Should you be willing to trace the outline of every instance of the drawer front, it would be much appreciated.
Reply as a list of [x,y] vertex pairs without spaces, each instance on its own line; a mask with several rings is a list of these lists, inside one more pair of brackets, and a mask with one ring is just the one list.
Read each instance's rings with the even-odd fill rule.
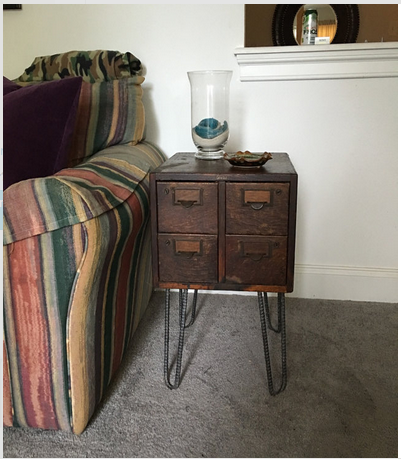
[[197,235],[163,234],[158,236],[159,270],[159,277],[161,282],[200,283],[208,282],[213,283],[217,283],[217,236]]
[[197,182],[157,182],[157,189],[158,221],[158,233],[190,233],[217,234],[218,225],[217,206],[217,183]]
[[236,235],[236,236],[226,236],[226,281],[239,284],[260,285],[286,285],[287,247],[287,237],[281,236],[268,237],[262,236],[246,236]]
[[289,190],[289,183],[227,183],[226,188],[226,234],[233,234],[262,235],[288,235]]

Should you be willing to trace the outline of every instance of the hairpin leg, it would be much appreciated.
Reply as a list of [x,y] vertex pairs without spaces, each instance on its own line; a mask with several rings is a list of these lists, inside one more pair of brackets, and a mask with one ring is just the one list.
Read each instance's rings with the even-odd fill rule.
[[185,328],[189,328],[194,322],[195,320],[196,312],[197,298],[198,290],[194,290],[193,297],[192,309],[191,318],[188,324],[185,325]]
[[[286,350],[285,310],[285,297],[283,293],[278,293],[277,306],[278,323],[277,328],[274,328],[271,323],[270,313],[268,305],[267,293],[262,294],[261,292],[258,292],[258,299],[261,323],[267,374],[269,393],[274,396],[281,392],[285,389],[287,382]],[[272,373],[269,349],[267,328],[266,323],[266,315],[269,329],[276,333],[281,333],[281,357],[282,369],[281,384],[278,390],[274,390]]]
[[[277,322],[277,328],[273,327],[271,320],[271,318],[268,301],[268,297],[267,292],[264,292],[263,294],[265,310],[266,317],[267,321],[267,325],[269,329],[276,333],[280,333],[281,332],[282,324],[281,315],[282,314],[278,313]],[[280,308],[279,304],[278,303],[278,308]]]
[[165,383],[169,389],[174,389],[178,388],[180,384],[181,374],[182,355],[183,351],[186,313],[188,294],[188,289],[180,290],[179,295],[179,332],[178,347],[175,377],[174,384],[170,383],[169,368],[169,328],[170,306],[170,289],[166,289],[165,296],[165,330],[164,353],[164,377]]

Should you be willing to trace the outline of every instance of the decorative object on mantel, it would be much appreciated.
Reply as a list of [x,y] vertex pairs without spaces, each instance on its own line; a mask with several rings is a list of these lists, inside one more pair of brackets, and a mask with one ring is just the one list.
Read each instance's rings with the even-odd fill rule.
[[246,168],[258,168],[265,164],[269,160],[273,158],[271,153],[267,152],[261,153],[252,153],[249,151],[241,152],[243,151],[239,151],[235,153],[224,153],[223,158],[229,162],[232,166]]
[[[294,35],[294,20],[300,11],[302,16],[305,5],[292,4],[286,5],[280,4],[275,7],[272,24],[272,36],[274,45],[278,46],[299,45],[296,36],[296,32]],[[329,6],[333,11],[336,18],[336,31],[331,43],[335,44],[348,43],[355,43],[358,35],[360,22],[358,5],[354,4],[342,5],[338,4],[320,5],[323,6]],[[314,5],[316,6],[318,10],[318,5]]]
[[192,138],[197,149],[196,158],[201,159],[212,160],[221,159],[224,153],[223,149],[227,142],[229,137],[229,88],[232,75],[232,71],[194,71],[188,72],[188,76],[191,86],[191,116]]
[[[318,13],[316,9],[312,8],[304,8],[304,12],[302,18],[302,33],[301,44],[304,45],[315,44],[315,39],[317,38],[318,30]],[[294,31],[294,37],[297,29],[296,19],[294,19],[295,26]],[[296,15],[298,16],[300,12]]]

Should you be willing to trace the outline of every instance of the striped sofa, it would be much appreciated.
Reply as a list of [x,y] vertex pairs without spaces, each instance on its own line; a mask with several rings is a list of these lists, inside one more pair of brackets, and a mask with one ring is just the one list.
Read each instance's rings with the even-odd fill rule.
[[[73,53],[38,58],[17,81],[27,85],[71,75],[81,75],[88,86],[81,93],[84,106],[80,105],[81,117],[75,129],[69,166],[52,176],[25,180],[11,186],[4,192],[3,249],[4,277],[3,382],[3,425],[8,426],[66,430],[79,435],[85,428],[118,368],[149,301],[152,291],[149,213],[149,172],[166,160],[159,149],[143,139],[144,115],[142,103],[138,60],[133,55],[95,51],[83,55],[90,59],[91,66],[74,65]],[[91,119],[96,97],[116,107],[116,111],[103,109],[101,119]],[[127,101],[127,81],[132,78],[136,79],[134,100]],[[105,125],[113,132],[104,133]],[[82,127],[83,121],[87,127],[86,134]],[[103,124],[96,134],[96,125]],[[128,117],[124,107],[131,112]]]

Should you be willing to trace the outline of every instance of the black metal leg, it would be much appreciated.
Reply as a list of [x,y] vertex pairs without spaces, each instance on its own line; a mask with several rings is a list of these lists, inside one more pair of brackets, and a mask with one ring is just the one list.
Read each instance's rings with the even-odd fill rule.
[[193,296],[193,300],[192,309],[191,318],[188,324],[185,325],[185,328],[187,328],[191,326],[194,322],[195,321],[196,311],[197,297],[198,291],[196,290],[194,290]]
[[267,325],[269,329],[276,333],[280,333],[281,331],[282,324],[280,310],[280,304],[278,304],[277,325],[276,329],[273,325],[272,325],[270,313],[268,301],[268,297],[267,292],[263,293],[264,300],[265,312],[267,321]]
[[197,291],[194,292],[193,308],[191,322],[187,325],[185,325],[188,296],[188,289],[179,289],[179,332],[178,347],[175,377],[174,384],[170,383],[169,368],[169,333],[170,303],[170,289],[166,289],[165,296],[165,330],[164,353],[164,377],[165,383],[169,389],[175,389],[179,387],[181,378],[182,352],[183,354],[184,336],[185,328],[193,324],[195,318]]
[[[269,393],[274,396],[281,392],[285,389],[287,382],[286,350],[285,310],[285,297],[283,293],[278,293],[277,306],[278,323],[277,328],[274,328],[271,323],[269,307],[268,306],[267,293],[262,294],[261,292],[258,292],[258,299],[261,323],[267,374]],[[266,314],[267,316],[268,328],[276,333],[281,333],[281,361],[282,367],[281,384],[278,390],[274,390],[273,380],[270,357],[268,339],[266,320]]]
[[[258,292],[258,299],[260,315],[266,367],[269,392],[273,397],[284,390],[287,384],[286,345],[285,312],[285,297],[283,293],[278,293],[277,304],[277,327],[272,326],[269,307],[267,293]],[[175,389],[179,387],[181,380],[181,371],[185,329],[191,326],[194,322],[196,314],[197,290],[194,290],[192,311],[191,318],[188,324],[185,324],[188,299],[188,289],[179,289],[179,334],[176,367],[174,383],[170,383],[169,360],[170,296],[170,289],[166,289],[165,294],[165,330],[164,353],[164,375],[165,383],[169,389]],[[269,347],[268,338],[268,328],[275,333],[281,333],[281,368],[282,366],[281,385],[277,390],[274,389]]]

